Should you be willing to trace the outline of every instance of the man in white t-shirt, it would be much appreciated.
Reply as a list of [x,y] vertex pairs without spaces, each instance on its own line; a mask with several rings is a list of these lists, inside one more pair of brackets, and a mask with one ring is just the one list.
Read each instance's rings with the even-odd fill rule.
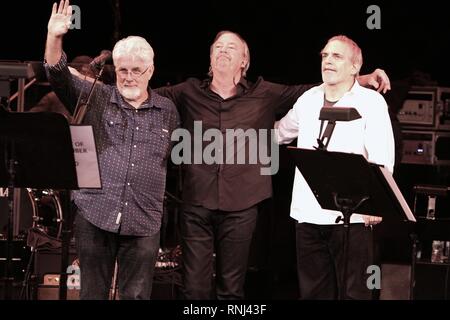
[[[323,84],[310,89],[301,96],[286,116],[274,125],[278,129],[277,137],[278,143],[288,143],[298,138],[297,147],[311,149],[318,146],[317,139],[321,133],[319,114],[322,107],[354,107],[362,117],[353,121],[337,123],[328,146],[328,151],[336,151],[363,155],[370,162],[382,165],[392,173],[394,164],[394,139],[386,102],[379,92],[361,87],[356,78],[362,65],[362,53],[357,44],[346,36],[335,36],[329,40],[321,53],[322,60],[321,67]],[[339,296],[348,299],[371,299],[372,291],[365,285],[368,275],[366,271],[368,266],[373,264],[373,247],[372,226],[382,221],[380,217],[352,214],[351,219],[348,253],[348,259],[345,296],[342,296],[342,274],[344,266],[343,252],[344,228],[342,222],[336,224],[336,218],[342,214],[336,211],[322,209],[301,173],[296,169],[290,214],[296,221],[297,267],[301,299],[335,299]]]

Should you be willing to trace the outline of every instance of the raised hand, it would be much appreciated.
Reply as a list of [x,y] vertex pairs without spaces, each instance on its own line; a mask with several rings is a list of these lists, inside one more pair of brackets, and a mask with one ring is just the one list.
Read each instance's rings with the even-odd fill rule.
[[71,24],[72,7],[69,4],[69,0],[61,0],[58,7],[57,3],[53,3],[52,12],[48,24],[48,35],[55,37],[60,37],[68,32]]

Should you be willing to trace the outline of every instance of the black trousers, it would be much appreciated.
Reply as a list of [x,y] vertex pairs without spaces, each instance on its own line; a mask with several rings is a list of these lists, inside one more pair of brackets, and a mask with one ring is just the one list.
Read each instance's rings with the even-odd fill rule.
[[218,210],[210,210],[203,207],[186,206],[183,212],[181,222],[184,292],[184,298],[189,299],[244,299],[244,287],[251,242],[257,219],[257,205],[242,211],[229,212]]
[[[296,223],[297,267],[300,295],[300,299],[318,299],[322,300],[337,299],[343,287],[342,278],[345,262],[343,258],[344,234],[345,228],[341,225],[317,225],[305,223]],[[367,280],[371,273],[367,273],[367,268],[375,263],[372,228],[359,223],[350,225],[350,232],[348,244],[347,284],[346,299],[368,300],[373,298],[376,294],[373,289],[368,289]]]

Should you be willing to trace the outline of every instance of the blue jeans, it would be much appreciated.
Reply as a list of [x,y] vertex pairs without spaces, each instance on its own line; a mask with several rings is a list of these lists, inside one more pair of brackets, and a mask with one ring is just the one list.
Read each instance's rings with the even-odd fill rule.
[[82,217],[80,213],[75,220],[75,233],[77,252],[80,263],[80,278],[81,284],[80,299],[97,300],[108,300],[116,259],[118,264],[118,274],[117,278],[120,300],[137,299],[150,299],[155,265],[159,248],[160,236],[159,232],[154,235],[145,237],[139,236],[126,236],[105,231],[95,226]]
[[[218,210],[210,210],[203,207],[185,206],[181,221],[184,292],[185,299],[207,299],[232,300],[244,298],[244,287],[250,248],[253,234],[256,224],[258,211],[256,206],[240,211],[229,212]],[[213,257],[214,251],[216,255],[215,266]],[[215,272],[215,284],[213,276]],[[215,294],[213,289],[215,286]]]

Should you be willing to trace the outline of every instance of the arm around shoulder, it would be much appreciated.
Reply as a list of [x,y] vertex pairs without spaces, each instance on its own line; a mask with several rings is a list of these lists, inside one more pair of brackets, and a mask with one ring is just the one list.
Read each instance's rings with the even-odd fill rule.
[[376,70],[371,73],[366,75],[362,75],[358,76],[358,81],[362,86],[375,89],[379,92],[381,92],[385,93],[389,90],[391,90],[391,87],[389,78],[384,70],[380,69],[374,69]]

